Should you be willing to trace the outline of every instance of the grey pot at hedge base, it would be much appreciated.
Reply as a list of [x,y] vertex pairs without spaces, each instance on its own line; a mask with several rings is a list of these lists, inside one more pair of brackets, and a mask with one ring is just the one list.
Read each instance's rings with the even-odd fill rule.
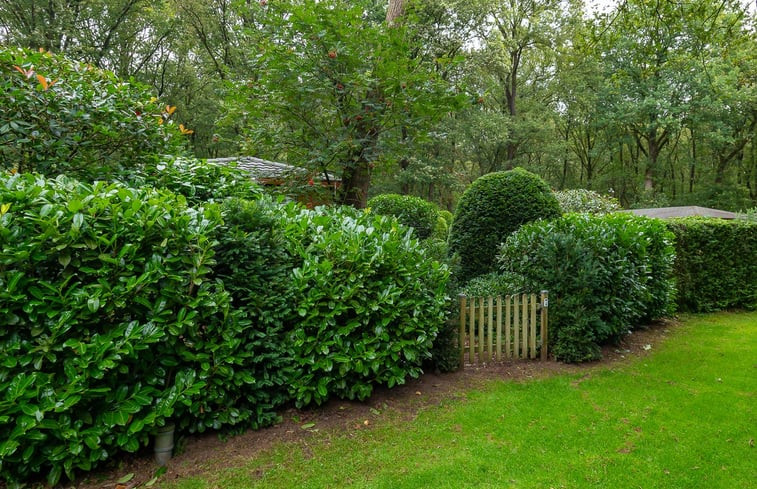
[[172,458],[172,453],[174,446],[174,432],[175,428],[174,424],[170,424],[158,428],[155,435],[154,452],[154,457],[155,461],[158,465],[163,466]]

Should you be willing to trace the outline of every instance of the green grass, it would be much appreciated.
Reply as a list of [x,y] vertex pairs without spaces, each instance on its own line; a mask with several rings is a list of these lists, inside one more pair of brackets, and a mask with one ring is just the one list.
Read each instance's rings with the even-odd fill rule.
[[752,488],[757,480],[755,393],[757,386],[757,313],[719,314],[686,317],[683,325],[649,355],[628,364],[577,375],[563,375],[521,383],[491,381],[484,390],[469,392],[466,398],[423,411],[413,422],[388,415],[375,429],[309,440],[307,444],[283,444],[236,469],[220,469],[203,479],[184,479],[165,486],[178,489],[223,488],[329,488],[352,487],[381,488],[665,488]]

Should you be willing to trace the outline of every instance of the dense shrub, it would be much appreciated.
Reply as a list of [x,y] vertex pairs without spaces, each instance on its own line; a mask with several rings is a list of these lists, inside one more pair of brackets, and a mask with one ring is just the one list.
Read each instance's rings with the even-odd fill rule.
[[258,427],[276,420],[275,408],[293,399],[298,405],[325,401],[331,396],[365,399],[377,383],[392,386],[418,375],[446,318],[448,268],[431,258],[409,230],[392,218],[346,209],[305,210],[294,204],[281,205],[263,197],[255,203],[236,198],[198,208],[188,207],[184,197],[165,190],[133,189],[119,183],[87,185],[62,177],[52,180],[29,174],[2,177],[0,188],[0,384],[0,476],[11,481],[24,480],[46,471],[51,485],[65,473],[71,478],[75,470],[88,470],[118,451],[135,451],[147,443],[150,432],[169,420],[188,431]]
[[232,197],[253,200],[262,195],[262,190],[248,172],[231,166],[211,163],[204,160],[189,158],[166,158],[156,164],[147,165],[143,171],[131,177],[131,184],[140,186],[145,185],[166,189],[184,195],[191,205],[200,205],[206,202],[220,201]]
[[396,225],[395,219],[346,208],[303,210],[286,220],[288,249],[299,262],[290,277],[297,323],[291,334],[291,341],[297,367],[291,386],[295,400],[300,405],[324,401],[332,394],[340,397],[366,399],[375,384],[394,386],[420,374],[422,362],[430,357],[430,349],[445,318],[447,267],[437,262],[426,259],[423,250],[406,227]]
[[739,219],[740,219],[752,222],[757,222],[757,207],[754,207],[746,209],[739,214]]
[[621,208],[619,201],[615,198],[610,196],[602,195],[594,191],[583,189],[573,189],[554,192],[563,213],[579,212],[584,212],[596,214],[604,214],[616,211]]
[[476,276],[496,270],[495,257],[499,246],[507,237],[524,223],[538,219],[550,219],[560,216],[559,205],[547,184],[537,176],[522,169],[518,168],[512,171],[492,173],[477,179],[463,194],[457,207],[449,237],[450,251],[460,255],[461,263],[461,280],[466,281]]
[[698,218],[674,219],[668,222],[668,227],[676,235],[676,253],[675,274],[678,285],[678,299],[681,310],[700,312],[739,307],[757,309],[757,223],[744,220],[729,220]]
[[440,216],[444,220],[447,225],[448,228],[451,227],[454,215],[449,211],[444,209],[440,209],[442,210],[439,210],[439,218]]
[[277,420],[275,408],[289,401],[289,383],[293,374],[293,355],[287,339],[296,301],[290,286],[290,275],[295,265],[294,259],[287,250],[286,237],[276,215],[282,213],[273,202],[264,198],[254,202],[236,198],[223,203],[224,224],[217,233],[218,245],[216,249],[217,264],[213,269],[215,277],[223,281],[225,288],[231,295],[233,308],[250,324],[238,339],[245,351],[244,370],[255,381],[243,386],[233,404],[238,411],[254,413],[251,422],[245,426],[259,427]]
[[453,214],[446,210],[439,210],[437,220],[432,236],[437,239],[442,240],[446,242],[448,238],[449,234],[449,230],[453,219]]
[[[229,295],[207,278],[214,253],[209,235],[221,220],[217,208],[190,209],[182,198],[167,192],[130,189],[118,184],[85,185],[61,177],[53,181],[29,174],[0,178],[0,352],[0,392],[4,392],[0,408],[0,476],[12,481],[45,471],[51,484],[75,469],[87,470],[119,450],[134,451],[146,444],[149,432],[170,417],[183,426],[213,424],[229,415],[231,400],[218,392],[235,381],[225,362],[234,362],[231,343],[241,328],[228,314]],[[196,401],[202,387],[202,405]]]
[[169,119],[172,109],[161,105],[146,88],[132,81],[123,83],[111,73],[69,60],[62,56],[0,46],[0,94],[3,102],[0,106],[0,169],[42,173],[51,177],[62,173],[88,181],[111,177],[156,160],[157,155],[178,152],[181,136]]
[[430,237],[438,223],[439,211],[436,205],[432,203],[415,196],[392,194],[383,194],[371,198],[368,202],[368,206],[372,212],[381,215],[394,216],[402,224],[414,229],[417,237],[420,239],[425,239]]
[[643,320],[663,316],[670,311],[674,300],[672,269],[674,257],[673,236],[661,221],[624,214],[593,216],[586,214],[569,214],[559,219],[528,224],[509,237],[501,249],[500,261],[502,271],[519,275],[526,290],[548,289],[550,293],[550,348],[557,359],[569,362],[579,362],[600,358],[600,344],[617,339]]
[[502,296],[520,293],[525,291],[521,283],[521,277],[515,274],[498,272],[493,272],[473,278],[460,289],[460,293],[470,297],[479,297]]

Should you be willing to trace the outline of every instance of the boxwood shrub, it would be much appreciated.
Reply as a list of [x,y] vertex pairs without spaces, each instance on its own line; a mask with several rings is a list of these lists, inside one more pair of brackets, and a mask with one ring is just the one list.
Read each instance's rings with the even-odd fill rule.
[[418,239],[425,239],[431,236],[438,224],[439,210],[435,204],[414,196],[394,194],[382,194],[371,198],[368,202],[368,206],[375,214],[393,216],[397,218],[399,222],[406,226],[413,228]]
[[499,259],[502,271],[521,276],[520,281],[526,290],[550,290],[550,350],[556,358],[568,362],[580,362],[600,358],[600,344],[617,339],[635,326],[649,319],[663,316],[672,311],[675,291],[672,270],[674,257],[673,236],[661,221],[624,214],[593,216],[586,214],[569,214],[559,219],[528,224],[509,237],[501,247]]
[[523,224],[538,219],[553,219],[561,214],[559,205],[548,185],[539,177],[520,168],[509,171],[487,174],[474,181],[462,196],[456,210],[449,237],[450,252],[459,254],[461,262],[460,280],[464,282],[476,276],[493,271],[497,268],[495,258],[500,244],[513,232]]
[[731,220],[696,218],[685,218],[668,221],[668,227],[676,236],[676,253],[675,274],[678,285],[678,302],[681,310],[697,312],[703,312],[729,308],[757,308],[757,223],[744,220]]

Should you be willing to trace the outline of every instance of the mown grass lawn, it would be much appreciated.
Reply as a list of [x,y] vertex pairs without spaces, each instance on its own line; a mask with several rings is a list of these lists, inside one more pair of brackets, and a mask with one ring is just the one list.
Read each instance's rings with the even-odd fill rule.
[[755,415],[757,383],[757,313],[723,313],[688,317],[663,344],[644,357],[627,364],[576,375],[563,375],[521,383],[491,381],[485,389],[468,393],[467,398],[425,410],[413,422],[388,417],[374,429],[312,439],[307,448],[300,444],[283,444],[242,466],[207,474],[205,478],[179,480],[163,487],[179,489],[220,488],[328,488],[351,487],[382,488],[686,488],[753,488],[757,480],[757,419]]

